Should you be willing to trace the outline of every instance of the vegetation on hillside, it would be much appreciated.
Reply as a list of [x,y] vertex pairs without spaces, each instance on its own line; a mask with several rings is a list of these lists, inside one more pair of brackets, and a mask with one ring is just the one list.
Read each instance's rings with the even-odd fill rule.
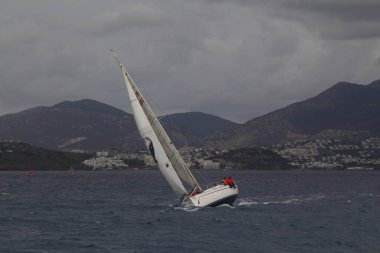
[[82,164],[82,161],[90,157],[90,154],[84,154],[63,152],[55,151],[34,147],[28,144],[19,142],[0,142],[0,170],[19,170],[23,171],[30,170],[67,170],[71,168],[78,169],[90,169]]

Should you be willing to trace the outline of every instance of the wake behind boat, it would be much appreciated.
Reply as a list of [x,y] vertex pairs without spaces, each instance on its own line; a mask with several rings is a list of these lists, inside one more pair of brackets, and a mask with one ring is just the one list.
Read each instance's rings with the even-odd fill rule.
[[234,183],[220,182],[208,187],[201,187],[196,179],[186,164],[163,128],[161,124],[149,106],[145,99],[116,54],[112,49],[111,51],[119,64],[129,97],[134,117],[137,127],[146,147],[151,154],[158,167],[166,180],[177,195],[183,199],[190,200],[191,204],[197,207],[215,206],[223,204],[228,204],[232,205],[238,195],[238,186]]

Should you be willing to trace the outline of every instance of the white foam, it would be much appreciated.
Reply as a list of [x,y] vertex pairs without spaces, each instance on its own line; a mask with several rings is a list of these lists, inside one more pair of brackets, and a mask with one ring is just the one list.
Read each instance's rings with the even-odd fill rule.
[[246,198],[244,199],[239,199],[238,204],[237,202],[237,206],[248,206],[255,205],[259,204],[259,202],[253,199]]
[[233,206],[232,206],[228,204],[224,204],[217,206],[218,208],[221,207],[225,207],[233,209],[237,207]]
[[199,210],[199,209],[198,207],[190,206],[188,207],[176,207],[173,209],[178,210],[189,212],[194,212]]
[[245,206],[260,205],[281,204],[299,204],[312,201],[317,201],[322,199],[326,197],[323,194],[319,193],[318,194],[306,195],[297,196],[293,195],[287,196],[265,196],[257,198],[245,198],[238,200],[237,205],[238,206]]
[[379,197],[380,197],[380,195],[372,193],[360,193],[359,196],[366,197],[376,197],[374,198]]

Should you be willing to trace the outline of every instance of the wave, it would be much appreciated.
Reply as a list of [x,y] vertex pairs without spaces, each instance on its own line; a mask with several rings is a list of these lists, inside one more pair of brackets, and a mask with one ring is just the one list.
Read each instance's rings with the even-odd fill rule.
[[10,199],[9,195],[10,197],[10,193],[2,192],[0,196],[0,200],[2,200],[2,201]]
[[192,212],[196,211],[200,209],[199,207],[195,207],[189,199],[185,198],[179,202],[175,201],[177,202],[171,204],[170,207],[176,209],[174,210],[179,210],[188,212]]
[[[314,202],[319,201],[327,197],[321,193],[316,193],[318,194],[302,195],[275,196],[247,197],[249,198],[238,198],[233,206],[226,204],[220,205],[215,208],[226,208],[235,209],[241,207],[247,207],[259,205],[277,205],[296,204],[300,204],[310,202]],[[176,209],[174,210],[179,210],[188,212],[192,212],[200,210],[202,208],[193,206],[190,202],[186,201],[182,201],[179,205],[170,205],[170,207]]]
[[237,207],[236,206],[232,206],[228,204],[223,204],[216,207],[219,208],[229,208],[233,209]]
[[316,193],[318,194],[307,195],[303,195],[275,196],[267,196],[251,198],[244,198],[238,199],[235,205],[238,206],[247,206],[260,205],[281,204],[301,204],[307,202],[318,201],[325,198],[326,196],[320,193]]
[[359,196],[362,197],[372,197],[376,198],[380,197],[380,195],[379,194],[369,193],[360,193]]
[[177,206],[179,207],[174,207],[175,210],[179,210],[189,212],[194,212],[199,210],[200,209],[199,207],[191,206]]

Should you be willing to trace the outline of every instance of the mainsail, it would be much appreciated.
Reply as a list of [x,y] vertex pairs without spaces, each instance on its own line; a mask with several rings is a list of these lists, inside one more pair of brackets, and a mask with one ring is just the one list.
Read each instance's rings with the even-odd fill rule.
[[127,77],[132,86],[132,88],[145,114],[164,150],[175,170],[180,178],[188,185],[193,189],[197,186],[200,190],[200,187],[194,176],[192,174],[176,148],[166,133],[158,119],[152,111],[148,104],[141,93],[136,86],[131,78],[127,72]]
[[[144,140],[148,149],[157,163],[161,171],[173,189],[176,188],[183,188],[183,183],[179,187],[177,182],[175,182],[173,187],[172,172],[169,177],[163,173],[169,174],[166,171],[172,168],[175,172],[175,180],[179,177],[192,190],[198,189],[201,190],[201,188],[197,181],[180,155],[178,151],[170,139],[157,118],[151,109],[143,96],[126,70],[116,54],[111,50],[119,63],[130,98],[135,119],[137,125],[141,136]],[[174,191],[179,195],[184,194],[182,189],[178,189]],[[160,165],[160,161],[163,157],[169,160]],[[155,138],[159,142],[155,150],[153,143],[158,143],[154,140]],[[147,137],[146,129],[152,129],[153,133],[148,133]],[[157,155],[161,149],[164,153],[159,156]],[[141,113],[144,117],[144,122],[141,122]],[[145,126],[147,122],[149,126]]]

